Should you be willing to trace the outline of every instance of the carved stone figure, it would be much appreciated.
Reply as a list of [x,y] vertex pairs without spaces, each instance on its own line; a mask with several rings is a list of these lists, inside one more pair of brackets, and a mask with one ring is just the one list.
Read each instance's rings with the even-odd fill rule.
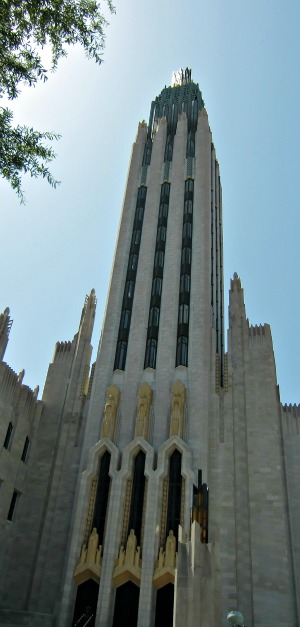
[[166,541],[165,560],[165,566],[175,567],[176,557],[176,539],[174,535],[172,530],[170,530],[169,534]]
[[134,564],[136,550],[137,544],[137,539],[135,535],[135,533],[133,529],[132,528],[128,537],[126,548],[125,561],[125,563],[130,564]]
[[145,382],[146,383],[141,384],[138,391],[137,417],[136,422],[136,428],[135,435],[138,436],[148,437],[149,425],[149,419],[150,411],[152,396],[152,389],[149,384]]
[[185,387],[178,379],[172,386],[171,414],[170,435],[177,435],[182,438],[183,433],[184,421],[185,399]]
[[114,435],[116,418],[117,409],[119,404],[120,394],[119,390],[116,385],[112,385],[107,388],[106,395],[102,425],[101,433],[101,437],[107,437],[113,439]]

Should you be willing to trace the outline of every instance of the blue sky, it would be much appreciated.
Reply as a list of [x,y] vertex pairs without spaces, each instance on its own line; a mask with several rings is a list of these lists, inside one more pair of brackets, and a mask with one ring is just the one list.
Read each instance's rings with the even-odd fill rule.
[[43,384],[56,341],[71,339],[77,330],[85,294],[95,287],[98,303],[93,345],[97,348],[102,322],[131,148],[139,120],[148,119],[151,101],[171,79],[172,71],[185,66],[192,67],[192,77],[200,86],[206,106],[220,165],[223,193],[225,310],[227,310],[230,278],[235,271],[240,275],[245,292],[246,311],[251,324],[270,322],[282,402],[299,402],[299,334],[295,332],[300,304],[299,273],[299,151],[300,139],[299,110],[300,88],[300,4],[298,0],[164,0],[148,2],[137,0],[118,0],[116,15],[110,17],[103,63],[100,67],[85,59],[81,49],[73,48],[46,83],[24,91],[13,105],[16,122],[29,124],[40,130],[55,130],[63,136],[55,146],[58,156],[52,167],[53,174],[63,182],[55,191],[45,182],[26,178],[23,185],[27,201],[24,208],[6,183],[0,178],[1,266],[0,311],[9,306],[14,320],[6,360],[16,372],[25,367],[25,383],[33,387]]

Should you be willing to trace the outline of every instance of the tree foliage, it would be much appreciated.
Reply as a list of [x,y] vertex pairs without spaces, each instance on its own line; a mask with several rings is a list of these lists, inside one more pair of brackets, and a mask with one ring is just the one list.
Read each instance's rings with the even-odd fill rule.
[[[107,22],[97,1],[91,0],[1,0],[0,5],[0,98],[14,99],[18,96],[22,85],[34,86],[38,82],[47,80],[49,70],[55,70],[60,58],[66,56],[68,46],[78,44],[82,46],[87,57],[100,65],[105,41],[105,29]],[[8,180],[19,196],[23,200],[21,185],[22,173],[28,172],[33,176],[43,176],[53,186],[57,184],[45,164],[52,160],[55,156],[53,149],[42,142],[59,138],[56,133],[40,132],[24,126],[12,127],[13,113],[8,109],[0,106],[0,174]],[[51,50],[51,68],[44,67],[42,51],[48,45]],[[106,0],[109,10],[114,11],[111,0]]]

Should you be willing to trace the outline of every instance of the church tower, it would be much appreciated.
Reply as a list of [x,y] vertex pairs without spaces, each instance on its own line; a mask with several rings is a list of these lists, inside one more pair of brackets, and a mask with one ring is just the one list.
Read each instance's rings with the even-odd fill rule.
[[38,388],[33,391],[23,384],[24,371],[17,375],[3,360],[11,325],[9,310],[0,315],[0,588],[0,625],[14,627],[27,624],[39,627],[227,627],[227,615],[249,627],[295,627],[300,625],[300,406],[281,405],[269,324],[252,326],[247,318],[242,283],[236,272],[230,282],[227,353],[224,353],[222,203],[219,168],[201,93],[188,68],[175,74],[172,87],[165,87],[151,105],[149,123],[140,122],[132,153],[98,356],[90,372],[91,340],[96,304],[94,289],[86,298],[77,332],[71,342],[57,342],[41,401],[37,400]]
[[199,542],[205,544],[209,541],[208,496],[210,453],[210,416],[218,414],[218,391],[223,387],[224,369],[222,223],[222,202],[219,169],[207,116],[199,86],[192,81],[190,69],[175,73],[172,87],[165,87],[151,105],[149,123],[140,123],[133,148],[102,334],[95,369],[87,423],[85,446],[87,457],[79,490],[66,579],[66,597],[72,581],[77,584],[77,597],[69,601],[69,616],[73,602],[75,626],[85,612],[94,616],[90,623],[105,627],[172,626],[175,614],[174,591],[177,569],[179,535],[190,531],[192,500],[196,501],[193,514],[198,526]]

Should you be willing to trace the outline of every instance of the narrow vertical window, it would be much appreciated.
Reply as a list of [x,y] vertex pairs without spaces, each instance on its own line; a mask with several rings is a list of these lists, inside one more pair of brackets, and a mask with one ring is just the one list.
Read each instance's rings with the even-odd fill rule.
[[162,287],[162,279],[159,277],[155,277],[153,281],[152,290],[152,295],[161,295]]
[[147,342],[146,349],[145,364],[145,368],[149,367],[151,368],[155,368],[156,364],[157,339],[149,339]]
[[28,455],[29,445],[30,442],[28,437],[26,437],[25,441],[21,458],[21,462],[22,460],[25,464],[26,463]]
[[178,538],[178,527],[180,523],[181,495],[182,478],[181,471],[181,454],[176,448],[170,458],[169,477],[169,487],[168,504],[167,519],[166,536],[172,530],[177,540]]
[[117,345],[115,364],[114,370],[115,369],[124,370],[125,366],[127,349],[127,342],[123,341],[119,341]]
[[111,456],[107,450],[101,458],[98,481],[96,500],[93,519],[92,528],[96,527],[99,537],[99,542],[102,546],[104,539],[104,535],[106,518],[109,496],[110,480],[109,471]]
[[179,324],[188,324],[189,322],[189,305],[185,304],[181,304],[179,307],[179,315],[178,320]]
[[12,521],[16,506],[19,494],[17,491],[14,491],[12,497],[10,506],[7,518],[7,520]]
[[10,446],[12,438],[13,428],[13,424],[10,422],[8,426],[5,438],[3,445],[4,448],[8,449]]
[[128,536],[133,528],[137,539],[138,546],[141,542],[141,535],[144,499],[145,483],[145,476],[144,472],[145,466],[145,461],[146,457],[144,452],[140,450],[134,461],[134,472],[132,490],[130,513],[128,528]]
[[188,338],[185,336],[179,336],[177,342],[176,363],[176,367],[180,365],[187,366],[188,364]]

